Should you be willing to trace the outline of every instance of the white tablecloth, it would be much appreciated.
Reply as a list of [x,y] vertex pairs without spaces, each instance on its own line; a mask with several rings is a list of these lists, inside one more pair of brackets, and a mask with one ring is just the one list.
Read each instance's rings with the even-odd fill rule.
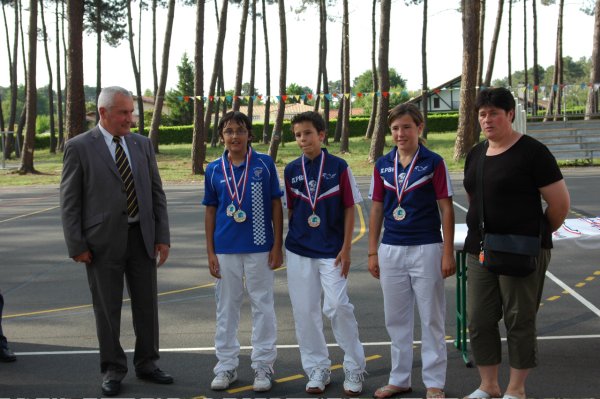
[[[575,246],[584,249],[600,249],[600,217],[590,218],[566,219],[562,226],[552,235],[553,242],[555,248],[570,247]],[[456,250],[462,250],[467,232],[467,228],[466,224],[457,224],[455,227],[455,235],[454,246]]]

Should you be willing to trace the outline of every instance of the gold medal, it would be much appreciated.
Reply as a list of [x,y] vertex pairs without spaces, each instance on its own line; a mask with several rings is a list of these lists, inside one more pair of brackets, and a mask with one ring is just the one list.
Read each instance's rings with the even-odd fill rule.
[[242,210],[240,209],[236,211],[233,216],[236,223],[241,223],[245,221],[247,217],[245,212]]
[[314,213],[310,215],[308,219],[308,225],[313,228],[315,228],[319,226],[320,224],[320,217]]

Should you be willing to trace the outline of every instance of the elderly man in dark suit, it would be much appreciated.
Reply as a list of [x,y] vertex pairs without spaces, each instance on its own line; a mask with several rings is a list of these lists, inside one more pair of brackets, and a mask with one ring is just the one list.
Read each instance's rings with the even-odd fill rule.
[[157,270],[168,258],[170,242],[166,197],[164,193],[152,145],[146,137],[129,132],[134,108],[131,93],[120,87],[107,87],[102,90],[98,99],[100,122],[96,127],[67,141],[64,150],[64,161],[60,191],[62,223],[69,255],[75,261],[85,264],[92,297],[100,350],[103,395],[114,396],[120,392],[121,382],[127,372],[127,360],[120,343],[120,325],[124,279],[130,296],[134,329],[136,336],[134,363],[137,377],[157,383],[170,384],[174,378],[157,367],[159,336],[157,302]]

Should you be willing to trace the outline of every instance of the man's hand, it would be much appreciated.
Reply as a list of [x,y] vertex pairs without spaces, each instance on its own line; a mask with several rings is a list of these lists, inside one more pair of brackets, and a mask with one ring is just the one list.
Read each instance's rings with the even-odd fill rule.
[[86,251],[74,257],[71,258],[76,262],[79,262],[88,264],[91,263],[92,259],[92,255],[90,251]]
[[159,267],[163,265],[166,261],[169,255],[170,247],[166,244],[155,244],[155,257],[157,257],[157,267]]

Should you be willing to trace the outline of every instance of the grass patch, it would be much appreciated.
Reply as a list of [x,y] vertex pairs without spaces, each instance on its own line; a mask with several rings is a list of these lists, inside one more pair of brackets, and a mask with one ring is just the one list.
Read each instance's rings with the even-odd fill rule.
[[[12,169],[0,170],[0,186],[13,186],[59,184],[62,168],[62,153],[50,154],[47,148],[34,151],[34,167],[41,173],[36,175],[19,175],[14,168],[19,166],[18,160],[7,161],[7,165]],[[199,182],[203,180],[203,176],[191,174],[191,144],[169,144],[160,146],[160,153],[156,155],[161,175],[164,182],[175,183],[188,183]],[[373,171],[373,164],[368,163],[368,156],[371,142],[361,137],[352,137],[350,141],[350,153],[340,154],[339,143],[331,143],[326,147],[330,153],[339,156],[348,162],[355,176],[370,176]],[[456,136],[455,132],[429,134],[427,142],[427,147],[444,158],[450,171],[458,172],[463,170],[465,160],[453,161],[454,144]],[[279,147],[276,165],[282,175],[285,166],[300,155],[300,150],[294,142],[289,142]],[[210,162],[222,155],[223,147],[219,146],[212,148],[208,144],[206,160]],[[268,145],[256,143],[252,147],[259,152],[268,153]],[[581,163],[576,163],[565,161],[558,161],[561,166],[589,165],[589,162]],[[393,148],[388,134],[383,153],[389,152]],[[600,160],[594,160],[593,165],[600,166]]]

